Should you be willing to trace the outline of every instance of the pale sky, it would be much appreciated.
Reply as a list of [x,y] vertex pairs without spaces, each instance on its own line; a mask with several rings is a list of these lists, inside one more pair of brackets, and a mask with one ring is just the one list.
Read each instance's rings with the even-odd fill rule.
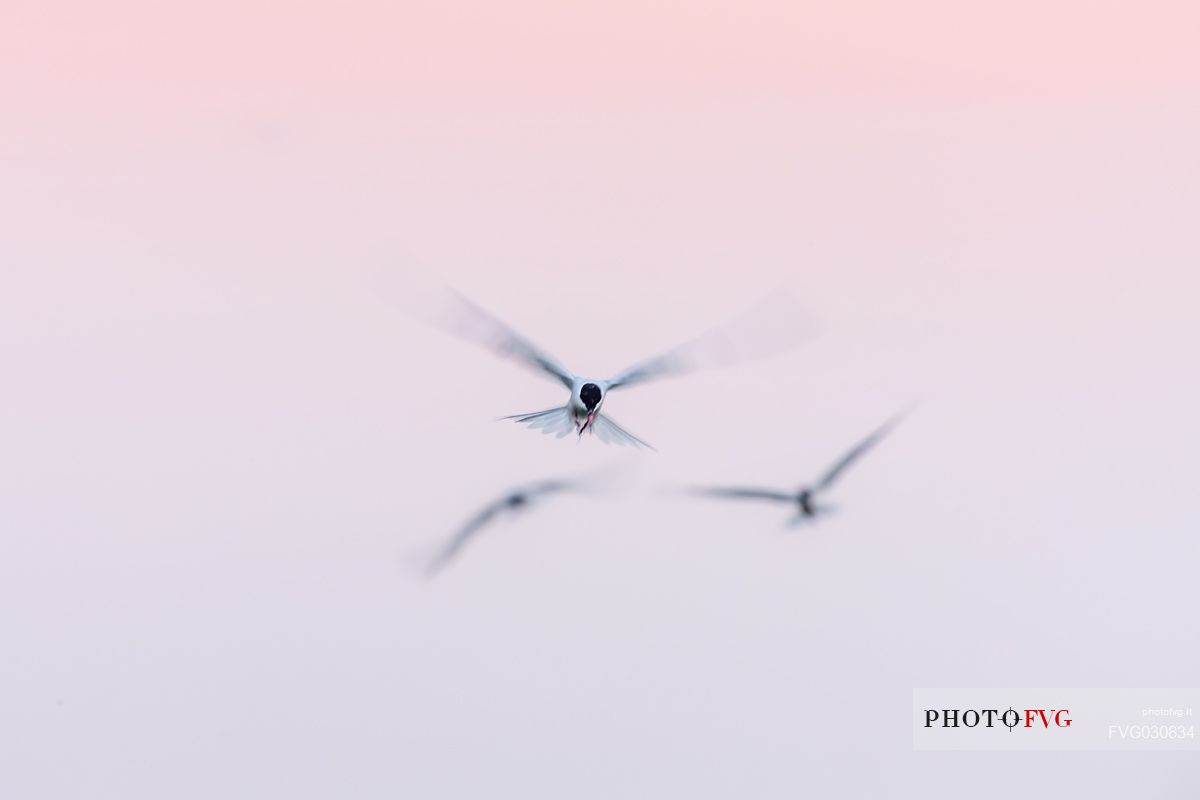
[[[913,687],[1194,686],[1200,671],[1195,592],[1200,528],[1195,492],[1200,165],[1200,12],[1194,3],[798,3],[210,4],[187,11],[157,3],[16,3],[0,23],[0,367],[0,687],[0,795],[8,797],[411,797],[1182,796],[1200,777],[1191,753],[913,753],[910,706]],[[579,370],[609,373],[737,313],[776,286],[794,294],[822,335],[788,355],[614,394],[604,410],[662,452],[646,455],[542,436],[494,418],[560,403],[562,389],[412,320],[416,274],[453,284]],[[787,530],[783,510],[682,500],[662,488],[692,481],[797,486],[889,415],[916,399],[917,411],[836,488],[840,513],[814,529]],[[629,476],[608,496],[567,498],[495,526],[437,581],[419,581],[413,569],[477,507],[513,484],[612,466]]]

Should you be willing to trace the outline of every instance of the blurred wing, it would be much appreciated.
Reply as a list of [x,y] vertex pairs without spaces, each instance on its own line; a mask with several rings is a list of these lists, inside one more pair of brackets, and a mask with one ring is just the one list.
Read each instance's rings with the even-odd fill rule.
[[568,388],[573,388],[575,376],[552,357],[543,352],[508,326],[460,294],[453,292],[457,305],[454,319],[449,321],[447,326],[452,333],[488,348],[500,356],[516,360],[552,376]]
[[887,435],[903,417],[903,415],[897,415],[878,428],[852,448],[821,477],[813,488],[818,490],[827,488],[832,485],[844,470]]
[[538,484],[534,484],[526,488],[525,493],[530,497],[546,495],[569,490],[576,487],[573,482],[552,480],[548,480]]
[[473,517],[450,539],[442,550],[432,561],[426,571],[431,576],[438,572],[457,556],[462,549],[479,531],[483,527],[494,518],[504,505],[505,497],[485,507]]
[[695,487],[692,492],[702,495],[730,499],[756,499],[794,503],[798,500],[795,495],[785,492],[773,490],[733,487]]
[[685,375],[698,369],[729,365],[779,352],[795,344],[810,332],[807,325],[798,324],[800,313],[788,294],[777,291],[737,318],[696,337],[681,345],[631,366],[608,380],[608,389],[627,387],[659,378]]
[[540,430],[546,434],[553,434],[559,439],[577,430],[569,407],[563,406],[529,414],[516,415],[502,418],[524,424],[535,430]]
[[626,387],[658,378],[676,376],[686,374],[694,369],[687,357],[687,345],[659,355],[630,367],[608,380],[608,390]]
[[590,428],[600,440],[606,444],[627,445],[638,447],[643,447],[654,450],[652,446],[622,428],[606,415],[598,414],[594,418]]
[[508,493],[485,507],[467,522],[446,545],[427,569],[427,575],[431,576],[442,569],[459,554],[468,542],[506,506],[515,493],[525,495],[527,503],[536,497],[570,489],[574,485],[565,481],[549,480]]

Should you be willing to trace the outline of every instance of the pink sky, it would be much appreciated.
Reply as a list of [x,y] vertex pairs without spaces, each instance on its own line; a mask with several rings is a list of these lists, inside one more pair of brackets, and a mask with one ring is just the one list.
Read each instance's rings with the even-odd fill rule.
[[190,123],[217,114],[346,114],[462,120],[493,117],[641,117],[769,104],[802,108],[812,102],[960,107],[991,103],[1070,105],[1134,101],[1192,93],[1200,75],[1200,9],[1192,2],[1024,2],[668,3],[349,3],[345,4],[209,3],[187,7],[151,2],[51,3],[10,2],[0,38],[0,73],[5,76],[6,113],[56,124],[85,122],[118,129],[146,116],[178,115]]

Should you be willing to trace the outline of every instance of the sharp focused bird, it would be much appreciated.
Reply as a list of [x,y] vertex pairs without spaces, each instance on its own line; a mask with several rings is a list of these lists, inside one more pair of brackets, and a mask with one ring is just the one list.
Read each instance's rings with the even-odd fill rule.
[[426,574],[431,576],[440,571],[460,554],[462,550],[482,529],[499,515],[506,512],[514,512],[528,507],[546,496],[576,488],[575,484],[569,482],[549,480],[513,489],[485,506],[469,519],[447,543],[427,567]]
[[851,448],[814,483],[801,486],[798,490],[791,492],[769,489],[734,487],[697,487],[692,490],[701,495],[720,498],[762,500],[794,504],[797,510],[796,520],[807,520],[832,510],[832,506],[817,503],[818,497],[827,491],[851,464],[873,447],[892,430],[905,415],[901,414],[889,420]]
[[[488,347],[501,356],[516,360],[561,383],[571,393],[566,404],[541,411],[502,417],[561,438],[573,433],[580,437],[585,433],[592,433],[605,443],[654,449],[648,443],[624,429],[602,410],[610,392],[664,377],[683,375],[703,365],[707,366],[739,360],[746,355],[737,351],[737,338],[729,328],[716,329],[684,344],[627,368],[614,376],[603,379],[585,377],[569,371],[562,364],[505,324],[462,296],[456,294],[460,313],[452,332]],[[790,337],[775,331],[768,334],[776,347]],[[794,309],[788,308],[788,323],[795,319]]]

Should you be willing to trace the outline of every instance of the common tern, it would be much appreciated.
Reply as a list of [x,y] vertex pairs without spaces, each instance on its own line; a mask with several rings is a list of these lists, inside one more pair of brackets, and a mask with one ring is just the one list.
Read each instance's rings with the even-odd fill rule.
[[[500,356],[514,359],[561,383],[571,393],[566,404],[535,412],[501,417],[562,438],[574,432],[580,439],[584,433],[592,433],[605,443],[655,449],[647,442],[624,429],[602,410],[609,393],[664,377],[683,375],[703,365],[709,366],[741,360],[746,354],[738,351],[739,340],[735,333],[746,334],[745,330],[726,327],[714,329],[679,346],[633,365],[611,377],[601,379],[579,375],[565,368],[561,363],[504,323],[464,297],[455,293],[460,313],[452,332],[488,347]],[[752,331],[760,340],[769,337],[775,348],[789,338],[789,333]],[[795,309],[788,306],[786,324],[794,323]]]
[[813,483],[801,486],[798,490],[792,492],[770,489],[735,487],[696,487],[692,491],[698,494],[717,498],[763,500],[793,504],[797,507],[797,520],[809,520],[833,510],[832,506],[817,503],[818,496],[827,491],[849,466],[873,447],[892,430],[905,415],[901,414],[892,418],[859,442],[847,452]]
[[445,545],[427,567],[426,574],[432,576],[440,571],[460,554],[462,550],[482,529],[499,515],[508,512],[515,512],[529,507],[546,496],[576,488],[574,484],[566,481],[549,480],[512,489],[482,508],[465,523]]

